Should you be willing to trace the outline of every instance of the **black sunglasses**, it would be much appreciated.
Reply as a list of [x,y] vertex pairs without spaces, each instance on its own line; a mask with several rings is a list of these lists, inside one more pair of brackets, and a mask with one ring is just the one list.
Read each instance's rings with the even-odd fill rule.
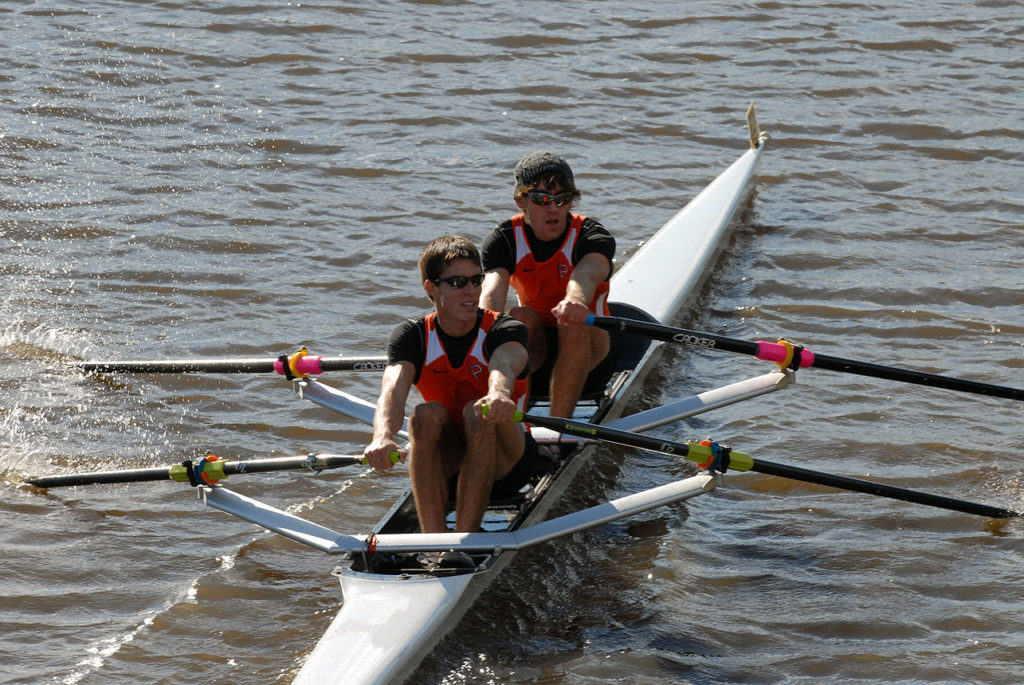
[[528,191],[526,194],[530,201],[539,206],[546,206],[553,202],[556,207],[561,207],[570,203],[574,200],[575,193],[571,192],[565,192],[554,195],[539,191]]
[[432,279],[435,284],[439,284],[443,282],[447,283],[452,289],[463,289],[469,282],[475,287],[479,287],[484,279],[484,273],[479,273],[471,276],[466,276],[458,275],[441,278]]

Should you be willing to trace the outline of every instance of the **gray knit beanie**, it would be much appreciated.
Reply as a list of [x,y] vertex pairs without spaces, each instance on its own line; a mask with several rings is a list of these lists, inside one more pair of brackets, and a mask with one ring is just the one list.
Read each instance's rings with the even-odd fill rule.
[[533,187],[544,178],[555,174],[563,176],[568,183],[574,186],[574,178],[570,166],[563,157],[552,152],[546,151],[537,151],[528,154],[521,158],[516,165],[514,173],[517,186],[524,187]]

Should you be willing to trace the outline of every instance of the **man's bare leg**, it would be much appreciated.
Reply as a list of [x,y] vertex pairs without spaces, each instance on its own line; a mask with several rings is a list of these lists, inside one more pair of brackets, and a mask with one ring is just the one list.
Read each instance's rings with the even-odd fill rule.
[[531,373],[539,368],[545,362],[548,353],[546,337],[543,330],[541,321],[535,310],[529,307],[517,306],[509,310],[509,315],[525,324],[529,332],[528,348],[529,366]]
[[472,410],[471,404],[464,413],[467,441],[466,455],[460,469],[456,507],[456,532],[475,532],[479,530],[488,504],[493,484],[512,469],[521,457],[525,446],[525,438],[521,426],[515,423],[495,424],[476,416]]
[[588,374],[604,359],[610,348],[610,341],[607,331],[587,326],[560,326],[558,328],[558,355],[553,366],[551,377],[550,392],[551,403],[550,414],[557,417],[571,417],[581,394]]
[[448,498],[448,476],[451,458],[446,456],[456,438],[451,428],[451,419],[446,409],[437,402],[418,405],[410,418],[409,425],[410,436],[409,473],[418,517],[424,533],[438,533],[447,531],[446,522]]

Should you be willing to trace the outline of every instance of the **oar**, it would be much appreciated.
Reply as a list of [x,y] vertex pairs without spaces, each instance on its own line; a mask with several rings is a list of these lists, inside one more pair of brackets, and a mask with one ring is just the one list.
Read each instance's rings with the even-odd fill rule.
[[375,371],[385,369],[387,357],[326,357],[309,355],[303,352],[276,358],[203,359],[121,361],[90,361],[74,362],[74,366],[86,372],[111,373],[277,373],[291,378],[319,374],[330,371]]
[[749,455],[724,448],[713,443],[704,444],[676,442],[568,419],[537,416],[517,412],[514,419],[572,435],[579,435],[596,440],[679,456],[696,463],[702,468],[709,468],[723,473],[729,468],[740,471],[753,471],[843,489],[994,518],[1008,518],[1022,516],[1015,511],[887,485],[883,484],[755,459]]
[[703,349],[723,350],[753,356],[759,359],[774,362],[782,367],[794,369],[812,367],[952,390],[1019,400],[1024,400],[1024,389],[1020,389],[973,381],[813,353],[808,349],[785,342],[773,343],[761,341],[752,342],[648,322],[615,317],[599,317],[591,315],[587,320],[588,325]]
[[[42,488],[114,483],[126,483],[169,480],[179,482],[187,482],[194,486],[202,484],[212,484],[231,475],[302,469],[317,471],[367,463],[363,456],[320,454],[304,456],[271,458],[242,461],[224,461],[212,455],[170,466],[139,469],[50,476],[26,479],[26,483]],[[392,452],[390,456],[392,463],[399,462],[399,452]]]

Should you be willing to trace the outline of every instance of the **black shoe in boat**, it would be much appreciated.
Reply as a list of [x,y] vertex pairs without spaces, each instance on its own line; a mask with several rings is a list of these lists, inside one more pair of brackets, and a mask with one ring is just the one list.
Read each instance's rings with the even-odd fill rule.
[[450,550],[445,552],[423,552],[416,556],[420,564],[430,570],[472,570],[477,566],[470,556],[460,551]]
[[476,564],[470,556],[462,551],[452,550],[441,554],[438,566],[443,569],[462,570],[468,570],[476,568]]

